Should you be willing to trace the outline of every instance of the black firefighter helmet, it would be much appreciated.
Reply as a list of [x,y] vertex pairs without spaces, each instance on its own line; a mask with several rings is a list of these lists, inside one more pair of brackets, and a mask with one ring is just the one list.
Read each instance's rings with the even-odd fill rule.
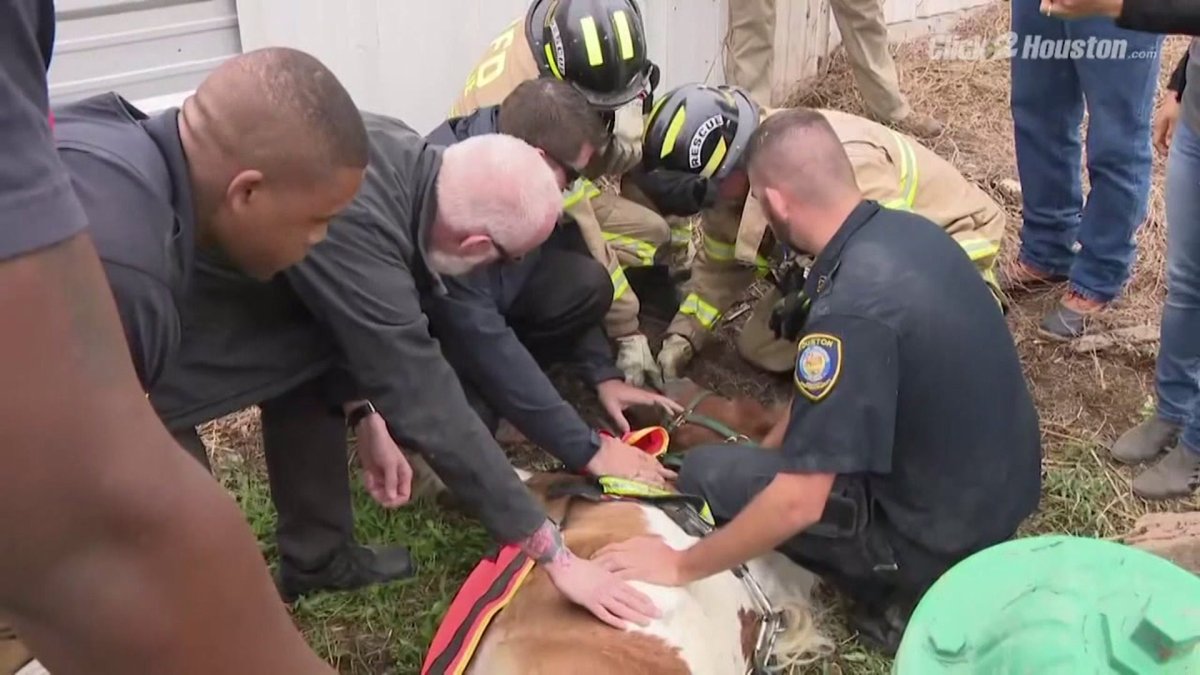
[[596,109],[613,111],[652,89],[652,65],[648,59],[642,11],[634,0],[534,0],[526,17],[526,32],[540,71],[573,84]]
[[743,89],[726,85],[714,86],[696,83],[683,85],[664,94],[653,107],[647,120],[643,151],[643,165],[646,170],[665,169],[684,172],[718,180],[723,179],[738,165],[748,142],[759,123],[759,108]]

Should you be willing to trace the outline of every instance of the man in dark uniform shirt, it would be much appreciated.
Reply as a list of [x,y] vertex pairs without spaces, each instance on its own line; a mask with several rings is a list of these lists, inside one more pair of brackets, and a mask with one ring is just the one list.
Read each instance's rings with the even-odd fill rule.
[[766,206],[774,235],[793,249],[816,256],[800,297],[783,315],[780,329],[790,340],[799,337],[792,408],[761,446],[715,446],[691,450],[680,472],[679,489],[704,496],[723,527],[684,553],[650,539],[615,544],[596,558],[607,568],[650,581],[686,583],[726,569],[775,548],[820,575],[855,602],[850,621],[865,640],[886,651],[895,651],[908,617],[921,595],[945,570],[971,553],[1008,539],[1039,502],[1041,449],[1038,420],[1010,333],[987,288],[959,246],[930,220],[862,199],[849,161],[829,124],[817,113],[799,108],[771,117],[753,134],[746,159],[755,197]]
[[[114,302],[87,229],[87,217],[53,148],[45,79],[54,37],[54,4],[48,0],[11,0],[0,4],[0,304],[0,368],[8,384],[0,399],[0,611],[53,673],[130,673],[147,668],[174,673],[332,673],[306,646],[271,585],[255,540],[233,500],[171,441],[139,387]],[[0,636],[0,669],[19,668],[30,655],[7,633]]]

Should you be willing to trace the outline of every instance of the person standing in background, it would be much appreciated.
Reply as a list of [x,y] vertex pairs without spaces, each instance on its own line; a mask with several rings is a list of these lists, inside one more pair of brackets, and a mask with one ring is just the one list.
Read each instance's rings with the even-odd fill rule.
[[[868,115],[881,122],[922,138],[935,137],[943,131],[943,124],[934,118],[914,111],[900,91],[896,65],[889,48],[887,27],[883,11],[883,0],[830,0],[830,7],[839,30],[848,60]],[[774,105],[772,91],[777,0],[728,0],[728,28],[725,63],[725,82],[748,90],[758,104],[769,107]]]
[[1123,434],[1112,447],[1112,457],[1125,464],[1136,464],[1153,460],[1165,450],[1168,454],[1133,479],[1132,489],[1141,498],[1155,500],[1189,496],[1200,484],[1200,367],[1200,276],[1200,40],[1194,40],[1171,78],[1155,127],[1155,145],[1168,152],[1166,182],[1167,251],[1166,256],[1167,292],[1161,323],[1161,340],[1156,367],[1157,414]]
[[[1110,17],[1068,21],[1041,14],[1038,0],[1015,0],[1012,4],[1012,30],[1018,38],[1011,63],[1012,87],[1011,99],[1017,167],[1023,194],[1023,223],[1019,256],[1005,280],[1012,287],[1031,288],[1069,282],[1064,296],[1043,318],[1039,332],[1051,340],[1071,340],[1083,334],[1088,319],[1117,298],[1128,279],[1136,252],[1135,232],[1147,215],[1151,170],[1150,130],[1153,94],[1160,63],[1161,36],[1119,28]],[[1084,149],[1079,131],[1087,102],[1087,151],[1090,192],[1084,201],[1080,162]],[[1081,43],[1111,45],[1113,50],[1097,49],[1080,56],[1073,47]]]

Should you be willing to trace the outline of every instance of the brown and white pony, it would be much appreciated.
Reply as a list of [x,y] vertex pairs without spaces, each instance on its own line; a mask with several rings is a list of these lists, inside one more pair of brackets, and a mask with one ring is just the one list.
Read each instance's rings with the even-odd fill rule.
[[[506,608],[493,621],[479,644],[468,673],[475,675],[545,675],[574,672],[591,675],[743,675],[751,665],[761,617],[744,583],[729,571],[676,589],[634,582],[659,608],[663,615],[645,628],[630,624],[624,631],[609,627],[563,597],[542,570],[535,568]],[[637,502],[596,502],[548,495],[564,481],[582,481],[581,477],[519,472],[556,521],[565,522],[564,539],[574,553],[587,559],[607,544],[647,534],[662,536],[671,547],[685,549],[697,541],[656,506]],[[776,610],[784,611],[784,626],[774,651],[780,670],[817,660],[830,652],[833,643],[817,630],[811,598],[816,576],[774,551],[750,562],[748,568]],[[694,401],[703,390],[689,381],[677,382],[669,395],[693,412],[756,441],[768,432],[780,414],[748,399],[732,401],[711,394]],[[725,431],[702,424],[679,424],[672,435],[671,450],[724,440]]]
[[[467,672],[472,675],[548,675],[575,672],[590,675],[743,675],[752,663],[761,617],[744,583],[729,571],[676,589],[633,581],[634,586],[652,598],[662,615],[645,628],[630,623],[624,631],[608,626],[562,596],[542,569],[535,567],[512,599],[487,628]],[[552,517],[565,520],[564,539],[575,554],[588,559],[605,545],[641,535],[657,535],[679,550],[697,542],[656,506],[638,502],[596,502],[571,498],[546,499],[548,489],[560,482],[584,479],[560,474],[522,474],[533,493],[542,496]],[[817,629],[811,597],[816,576],[774,551],[750,562],[748,568],[775,609],[784,612],[784,622],[773,653],[781,670],[817,660],[830,652],[833,643]]]

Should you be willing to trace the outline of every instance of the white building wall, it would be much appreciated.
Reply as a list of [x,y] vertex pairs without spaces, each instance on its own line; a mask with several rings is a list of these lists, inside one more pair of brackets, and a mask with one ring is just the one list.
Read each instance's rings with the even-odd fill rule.
[[[59,26],[50,78],[52,101],[61,102],[112,89],[152,110],[176,104],[213,68],[234,53],[270,45],[288,45],[313,53],[332,68],[362,108],[400,117],[423,133],[438,125],[488,43],[511,21],[521,16],[531,0],[57,0]],[[726,32],[726,0],[639,0],[645,12],[651,58],[663,68],[663,90],[690,81],[723,83],[722,47]],[[777,0],[775,88],[778,96],[788,93],[799,82],[820,74],[822,58],[841,42],[826,0]],[[988,4],[991,0],[885,0],[885,14],[894,39],[908,39],[934,28],[943,29],[958,10]]]
[[[508,24],[524,14],[528,0],[237,0],[242,42],[246,50],[268,45],[288,45],[309,51],[325,61],[344,82],[361,107],[401,118],[423,133],[441,122],[486,46]],[[642,0],[651,58],[663,69],[663,90],[689,81],[723,83],[722,47],[726,28],[726,0]],[[777,0],[775,89],[778,95],[789,93],[796,83],[820,73],[821,58],[841,41],[829,11],[829,0]],[[908,38],[929,30],[930,18],[989,3],[991,0],[885,0],[885,15],[896,37]]]
[[48,75],[51,101],[57,104],[108,91],[116,91],[148,109],[167,107],[175,104],[196,87],[206,74],[226,59],[241,52],[236,0],[57,0],[55,4],[57,22],[54,54]]

